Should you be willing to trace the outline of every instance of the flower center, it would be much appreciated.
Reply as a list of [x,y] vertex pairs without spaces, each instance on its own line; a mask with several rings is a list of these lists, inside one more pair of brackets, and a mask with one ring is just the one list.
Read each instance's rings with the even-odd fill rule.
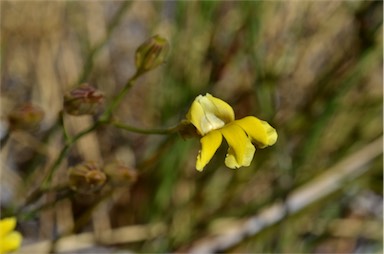
[[225,122],[212,113],[206,112],[202,120],[201,121],[201,128],[203,133],[202,134],[204,135],[209,132],[213,130],[219,129],[225,125]]

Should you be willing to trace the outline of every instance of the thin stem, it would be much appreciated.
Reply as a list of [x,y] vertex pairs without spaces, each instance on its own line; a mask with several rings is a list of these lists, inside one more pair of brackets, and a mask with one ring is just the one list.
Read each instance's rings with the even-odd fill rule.
[[112,115],[114,110],[116,109],[130,89],[133,86],[134,82],[140,74],[136,72],[127,82],[125,86],[121,92],[114,98],[103,115],[92,125],[88,128],[79,133],[71,139],[68,139],[65,145],[61,151],[58,157],[55,161],[47,174],[43,180],[42,185],[29,196],[26,200],[26,205],[31,203],[38,199],[49,189],[49,185],[55,172],[56,172],[64,158],[68,155],[69,151],[73,144],[74,144],[82,137],[98,128],[100,125],[109,123],[109,119],[110,119]]
[[[53,176],[59,167],[61,163],[68,154],[72,146],[82,137],[98,128],[100,125],[108,123],[108,122],[111,117],[113,112],[117,107],[133,85],[133,81],[141,74],[136,72],[127,82],[123,89],[112,101],[105,112],[93,125],[79,133],[72,138],[69,137],[64,128],[62,115],[59,116],[58,125],[61,125],[63,129],[63,133],[66,141],[65,145],[60,152],[57,158],[51,166],[40,187],[34,191],[27,197],[25,206],[37,200],[45,193],[49,190],[49,186]],[[77,84],[84,82],[88,76],[93,66],[93,58],[107,42],[112,32],[117,26],[130,3],[129,1],[123,3],[110,23],[108,27],[107,34],[104,39],[99,42],[89,53],[85,62],[82,74],[80,76]]]
[[96,121],[93,125],[79,133],[72,139],[69,140],[61,151],[58,158],[57,159],[51,168],[49,172],[43,181],[42,186],[43,189],[48,187],[49,184],[52,178],[54,173],[55,173],[62,161],[67,155],[71,146],[75,143],[82,137],[91,132],[95,130],[101,123],[101,122]]
[[111,103],[103,115],[92,125],[88,128],[79,133],[71,139],[67,140],[66,144],[61,151],[58,157],[55,161],[47,174],[43,180],[42,185],[36,190],[27,198],[26,205],[30,204],[41,197],[49,187],[49,185],[55,172],[56,172],[64,158],[68,155],[69,151],[73,144],[77,142],[82,137],[98,128],[100,125],[108,123],[108,122],[111,117],[113,112],[121,102],[124,97],[128,92],[133,85],[133,81],[138,77],[138,73],[135,73],[127,82],[123,89],[115,98]]
[[133,86],[134,82],[139,76],[140,75],[137,71],[126,83],[124,87],[115,97],[111,102],[111,103],[104,113],[100,118],[100,121],[103,122],[108,122],[110,119],[114,110],[116,109],[121,102],[122,100],[131,88]]
[[121,6],[111,21],[108,25],[107,29],[106,36],[93,47],[90,51],[86,58],[82,74],[80,76],[76,84],[77,85],[82,83],[86,81],[93,67],[93,63],[94,57],[104,46],[108,41],[112,33],[120,22],[123,15],[131,3],[130,1],[124,1]]
[[59,113],[59,119],[58,119],[60,127],[61,127],[64,137],[65,141],[67,142],[71,140],[70,136],[67,131],[65,127],[64,120],[64,113],[62,109]]
[[115,126],[117,128],[123,129],[128,131],[133,132],[144,134],[166,135],[169,134],[175,133],[177,130],[178,126],[173,127],[165,129],[143,129],[127,125],[122,123],[116,122],[111,122],[111,125]]
[[[16,213],[16,215],[18,219],[23,220],[28,217],[33,216],[39,211],[52,207],[59,201],[66,198],[70,196],[71,192],[67,192],[63,195],[62,195],[54,200],[46,203],[41,204],[29,211],[27,211],[27,214],[22,214],[24,209],[28,204],[27,202],[24,206],[20,207]],[[66,184],[61,184],[63,185],[58,185],[48,189],[39,189],[34,196],[41,195],[47,193],[54,192],[58,192],[69,191],[68,185]]]

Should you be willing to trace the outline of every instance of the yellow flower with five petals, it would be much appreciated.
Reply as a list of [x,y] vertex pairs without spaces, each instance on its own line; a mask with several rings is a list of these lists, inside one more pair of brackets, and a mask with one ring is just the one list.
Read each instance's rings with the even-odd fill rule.
[[188,121],[196,127],[197,131],[202,137],[200,140],[202,146],[197,157],[196,168],[198,171],[202,171],[212,158],[222,142],[222,138],[225,138],[229,146],[225,161],[226,166],[233,169],[245,166],[249,166],[253,158],[255,151],[253,143],[259,148],[263,148],[275,144],[278,136],[276,130],[264,121],[252,116],[248,116],[238,120],[235,120],[234,112],[231,106],[224,101],[213,96],[208,93],[205,96],[199,95],[193,102],[189,111],[186,116]]
[[16,225],[16,219],[13,217],[9,218],[7,218],[0,220],[0,254],[8,253],[9,252],[15,250],[19,248],[22,240],[22,237],[20,233],[16,231],[14,231],[14,229]]

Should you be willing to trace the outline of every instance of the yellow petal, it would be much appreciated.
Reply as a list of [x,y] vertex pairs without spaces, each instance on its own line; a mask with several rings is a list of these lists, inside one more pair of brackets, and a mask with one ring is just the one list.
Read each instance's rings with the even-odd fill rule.
[[22,241],[22,237],[20,233],[15,231],[11,233],[6,235],[5,237],[1,237],[0,240],[0,254],[5,253],[18,249],[20,246]]
[[220,145],[222,141],[222,134],[218,131],[212,131],[206,135],[200,139],[200,140],[202,147],[197,157],[196,168],[198,171],[202,171],[203,169],[211,159],[217,150]]
[[230,105],[223,101],[207,93],[205,96],[200,95],[194,100],[188,113],[187,114],[187,119],[197,128],[201,135],[204,135],[210,131],[218,129],[222,127],[226,124],[234,120],[234,112]]
[[0,238],[4,237],[6,235],[12,231],[15,228],[16,224],[16,218],[14,217],[9,217],[11,218],[7,218],[0,220]]
[[222,100],[215,97],[208,93],[207,93],[205,97],[214,105],[214,107],[209,109],[212,111],[213,115],[214,114],[219,118],[223,120],[226,124],[227,123],[234,121],[235,117],[233,109],[229,104]]
[[186,116],[189,121],[194,125],[201,135],[203,135],[203,133],[200,122],[205,116],[204,111],[202,107],[199,102],[195,99],[192,104]]
[[227,155],[225,161],[226,166],[233,169],[238,168],[242,166],[249,166],[254,156],[255,148],[247,136],[243,129],[238,126],[234,124],[229,124],[220,130],[226,140],[227,140],[229,147]]
[[243,118],[239,120],[234,121],[234,125],[235,124],[241,127],[248,135],[252,140],[253,142],[257,144],[258,147],[262,148],[273,145],[277,141],[278,135],[275,129],[268,124],[268,123],[257,118],[252,116],[248,116]]

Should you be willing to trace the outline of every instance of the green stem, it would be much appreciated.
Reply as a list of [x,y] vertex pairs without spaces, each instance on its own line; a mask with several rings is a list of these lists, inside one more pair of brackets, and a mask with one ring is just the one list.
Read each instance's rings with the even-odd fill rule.
[[28,204],[29,204],[34,201],[33,198],[46,193],[55,192],[69,191],[68,185],[66,184],[61,184],[63,185],[58,185],[48,189],[39,189],[35,191],[33,195],[30,195],[31,199],[27,201],[25,205],[19,208],[16,214],[19,220],[23,220],[30,217],[35,215],[36,214],[41,210],[46,209],[52,207],[59,201],[68,197],[69,197],[70,193],[70,192],[64,194],[52,201],[38,205],[31,210],[26,212],[26,214],[22,214],[24,213],[24,208],[26,208]]
[[[50,168],[47,174],[43,180],[42,185],[28,196],[26,200],[26,205],[30,204],[38,199],[49,190],[49,186],[53,176],[59,167],[61,163],[68,154],[71,148],[80,138],[93,131],[101,125],[107,123],[111,117],[113,112],[117,107],[133,85],[133,81],[141,74],[136,72],[127,82],[122,91],[114,98],[104,114],[92,125],[88,128],[79,133],[72,138],[67,133],[64,127],[62,112],[59,118],[59,124],[63,129],[63,134],[66,142],[59,155]],[[102,40],[92,49],[87,57],[85,65],[77,83],[79,84],[85,81],[92,69],[94,56],[101,50],[108,40],[111,34],[117,26],[130,3],[129,1],[123,3],[109,25],[107,31],[107,36]]]
[[129,91],[133,85],[135,80],[137,79],[140,74],[136,72],[126,83],[124,87],[115,97],[111,102],[111,103],[104,113],[100,118],[99,121],[103,122],[109,122],[114,110],[116,109],[121,102],[122,100]]
[[59,117],[58,121],[63,133],[65,141],[67,142],[71,139],[70,136],[67,131],[65,127],[64,120],[64,113],[62,109],[59,113]]
[[127,125],[122,123],[116,122],[111,122],[111,125],[115,126],[117,128],[123,129],[129,131],[144,134],[151,134],[164,135],[171,134],[176,132],[178,128],[178,126],[173,127],[166,129],[143,129]]
[[73,138],[68,140],[64,147],[61,151],[58,157],[48,173],[44,179],[41,188],[43,188],[43,189],[47,188],[50,183],[54,173],[55,173],[62,161],[67,155],[71,146],[79,140],[80,138],[93,131],[102,123],[98,121],[93,124],[93,125],[79,133],[74,137]]
[[71,139],[68,139],[65,145],[61,151],[58,157],[53,164],[49,170],[47,174],[43,180],[42,185],[38,189],[31,193],[31,194],[26,200],[26,205],[30,204],[41,197],[49,187],[51,181],[54,174],[57,170],[64,159],[68,154],[72,145],[76,143],[82,137],[98,128],[100,125],[108,123],[108,122],[111,117],[113,112],[118,106],[121,102],[124,97],[128,92],[133,85],[133,82],[138,76],[137,72],[134,76],[129,79],[123,89],[115,98],[111,103],[103,115],[92,125],[88,128],[82,131],[75,136]]
[[82,83],[86,81],[93,67],[93,63],[94,57],[104,46],[108,41],[112,33],[120,22],[123,16],[123,15],[132,2],[129,1],[124,1],[111,21],[108,25],[107,29],[106,36],[93,47],[90,51],[85,61],[83,71],[78,80],[76,84],[77,85]]
[[31,195],[27,198],[26,205],[30,204],[41,197],[49,188],[50,183],[54,174],[58,169],[61,163],[68,154],[73,144],[74,144],[81,138],[87,134],[97,129],[100,125],[108,123],[112,115],[114,110],[116,109],[130,89],[133,85],[135,81],[139,74],[135,73],[127,82],[125,86],[121,92],[114,98],[103,115],[92,125],[88,128],[82,131],[75,136],[71,139],[69,138],[60,153],[58,157],[53,164],[49,170],[47,174],[43,180],[42,185],[38,189],[31,193]]

